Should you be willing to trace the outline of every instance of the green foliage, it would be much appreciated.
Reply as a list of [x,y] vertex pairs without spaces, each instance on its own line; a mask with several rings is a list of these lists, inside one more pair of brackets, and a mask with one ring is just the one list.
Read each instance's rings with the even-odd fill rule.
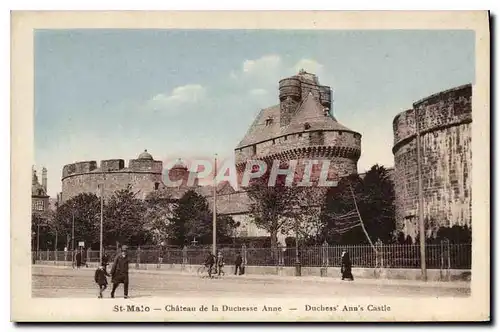
[[95,194],[87,193],[83,193],[70,199],[60,206],[58,208],[55,214],[54,227],[57,228],[59,237],[62,241],[65,237],[71,238],[72,230],[72,222],[74,217],[75,246],[77,246],[79,241],[85,241],[86,246],[93,246],[94,247],[99,245],[100,205],[100,199]]
[[[190,189],[180,198],[173,210],[168,229],[170,236],[171,244],[182,245],[189,245],[195,237],[199,244],[212,244],[212,212],[209,207],[207,199]],[[230,216],[217,215],[217,240],[220,244],[226,242],[231,236],[234,230],[238,225]]]
[[[330,189],[327,193],[321,218],[323,223],[322,237],[330,243],[351,244],[368,244],[369,242],[359,223],[359,219],[355,211],[354,199],[350,188],[352,188],[362,221],[371,240],[374,244],[379,239],[384,243],[390,243],[394,241],[395,223],[394,194],[394,188],[387,169],[382,166],[374,165],[365,175],[363,179],[356,175],[345,178],[340,181],[338,187]],[[350,219],[347,227],[345,223],[346,218]],[[341,228],[345,230],[340,233]]]
[[253,180],[247,189],[247,192],[251,202],[250,207],[250,214],[254,221],[255,225],[259,228],[269,232],[271,239],[271,248],[277,248],[277,238],[278,232],[285,232],[295,227],[297,219],[301,217],[302,211],[300,210],[301,202],[301,187],[286,185],[285,176],[279,176],[274,184],[270,186],[269,181],[270,173],[269,170],[266,174]]
[[131,185],[125,189],[116,191],[114,195],[110,198],[105,206],[104,213],[105,226],[104,229],[104,245],[122,244],[126,244],[130,246],[136,246],[151,243],[151,234],[145,230],[145,221],[144,217],[146,210],[146,204],[141,199],[137,198],[135,193],[131,190]]
[[172,216],[172,206],[174,203],[169,193],[164,190],[150,192],[145,200],[145,206],[146,208],[144,217],[145,221],[144,229],[151,233],[153,243],[157,245],[166,241],[170,234],[169,233],[170,219]]

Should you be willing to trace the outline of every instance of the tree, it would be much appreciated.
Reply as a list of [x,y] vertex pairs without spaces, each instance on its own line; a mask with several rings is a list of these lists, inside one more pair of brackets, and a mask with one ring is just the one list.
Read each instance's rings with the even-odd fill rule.
[[160,244],[170,236],[169,231],[170,219],[172,216],[173,202],[170,193],[165,190],[152,191],[146,198],[145,201],[146,208],[144,217],[145,225],[145,230],[151,233],[152,241],[156,244]]
[[[208,201],[204,196],[200,195],[193,190],[189,190],[180,198],[172,212],[172,217],[170,218],[169,233],[174,244],[181,245],[185,245],[189,244],[191,240],[195,238],[201,244],[208,244],[212,243],[212,217],[212,212],[209,207]],[[238,226],[230,216],[219,215],[217,218],[217,238],[219,243],[223,243],[230,238],[234,228]]]
[[270,170],[260,177],[253,180],[247,189],[247,193],[250,200],[250,214],[253,218],[256,226],[269,232],[271,240],[271,246],[273,254],[277,248],[277,236],[279,232],[286,232],[295,227],[295,223],[301,212],[299,208],[301,204],[300,187],[287,185],[285,176],[278,176],[274,184],[269,186]]
[[[84,241],[87,246],[99,247],[100,206],[100,199],[95,194],[89,193],[82,193],[70,199],[63,204],[59,206],[55,214],[53,229],[57,228],[59,238],[64,238],[65,237],[70,241],[72,234],[72,223],[74,219],[75,248],[78,244],[78,241]],[[69,248],[71,248],[71,243],[68,243]]]
[[384,243],[394,242],[395,238],[394,188],[387,169],[382,166],[374,165],[361,179],[357,174],[341,179],[337,188],[330,188],[326,197],[322,214],[323,228],[323,237],[331,243],[352,244],[366,244],[370,243],[362,227],[363,225],[372,243],[376,243],[379,239]]
[[133,193],[130,185],[125,189],[116,191],[106,204],[104,212],[104,245],[117,245],[126,244],[132,246],[137,246],[145,244],[152,241],[150,233],[145,229],[145,222],[144,217],[146,210],[146,204],[141,200],[135,197],[137,193]]

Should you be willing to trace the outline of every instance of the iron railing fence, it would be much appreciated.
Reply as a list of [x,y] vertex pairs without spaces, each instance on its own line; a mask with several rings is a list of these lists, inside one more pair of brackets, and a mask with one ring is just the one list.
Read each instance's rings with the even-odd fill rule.
[[[420,268],[420,245],[390,245],[378,245],[374,248],[368,245],[300,247],[298,251],[292,247],[272,249],[268,248],[248,248],[244,246],[239,248],[217,248],[223,252],[225,264],[233,264],[237,255],[241,255],[246,265],[251,266],[295,266],[298,260],[301,266],[310,267],[316,267],[327,266],[336,267],[340,266],[342,250],[346,250],[349,254],[353,267],[375,268],[379,267],[390,268]],[[183,264],[202,265],[211,249],[207,248],[188,247],[181,249],[174,248],[164,249],[147,249],[137,248],[128,250],[129,259],[132,263],[151,264]],[[426,264],[428,269],[471,269],[472,249],[471,244],[432,244],[426,246]],[[72,261],[72,251],[53,251],[47,250],[45,251],[33,252],[33,258],[39,261]],[[99,251],[82,251],[82,261],[95,263],[99,262]],[[105,250],[111,261],[117,255],[117,250]]]

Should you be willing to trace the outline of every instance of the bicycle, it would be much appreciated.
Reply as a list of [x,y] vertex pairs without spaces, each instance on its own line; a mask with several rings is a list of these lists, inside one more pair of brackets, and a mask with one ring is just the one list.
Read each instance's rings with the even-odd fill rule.
[[212,266],[212,269],[210,275],[208,274],[209,270],[208,272],[209,267],[204,264],[205,265],[200,266],[197,270],[197,275],[201,277],[210,276],[208,277],[213,277],[216,273],[216,267],[214,266]]
[[[209,276],[208,275],[208,267],[205,265],[201,265],[197,270],[197,275],[201,277]],[[218,271],[216,265],[212,266],[212,269],[209,277],[213,278],[219,276]],[[221,267],[221,272],[220,276],[224,276],[225,274]]]

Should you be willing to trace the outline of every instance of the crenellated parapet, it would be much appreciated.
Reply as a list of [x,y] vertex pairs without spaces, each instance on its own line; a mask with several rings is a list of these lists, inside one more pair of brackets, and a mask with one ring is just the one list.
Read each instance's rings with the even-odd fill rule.
[[62,200],[64,201],[81,193],[99,193],[99,186],[103,184],[106,197],[110,197],[116,190],[125,189],[129,184],[143,199],[149,192],[163,188],[163,162],[155,160],[146,150],[137,157],[139,158],[129,160],[128,167],[123,159],[110,159],[101,161],[99,167],[97,161],[83,161],[65,165],[62,172]]

